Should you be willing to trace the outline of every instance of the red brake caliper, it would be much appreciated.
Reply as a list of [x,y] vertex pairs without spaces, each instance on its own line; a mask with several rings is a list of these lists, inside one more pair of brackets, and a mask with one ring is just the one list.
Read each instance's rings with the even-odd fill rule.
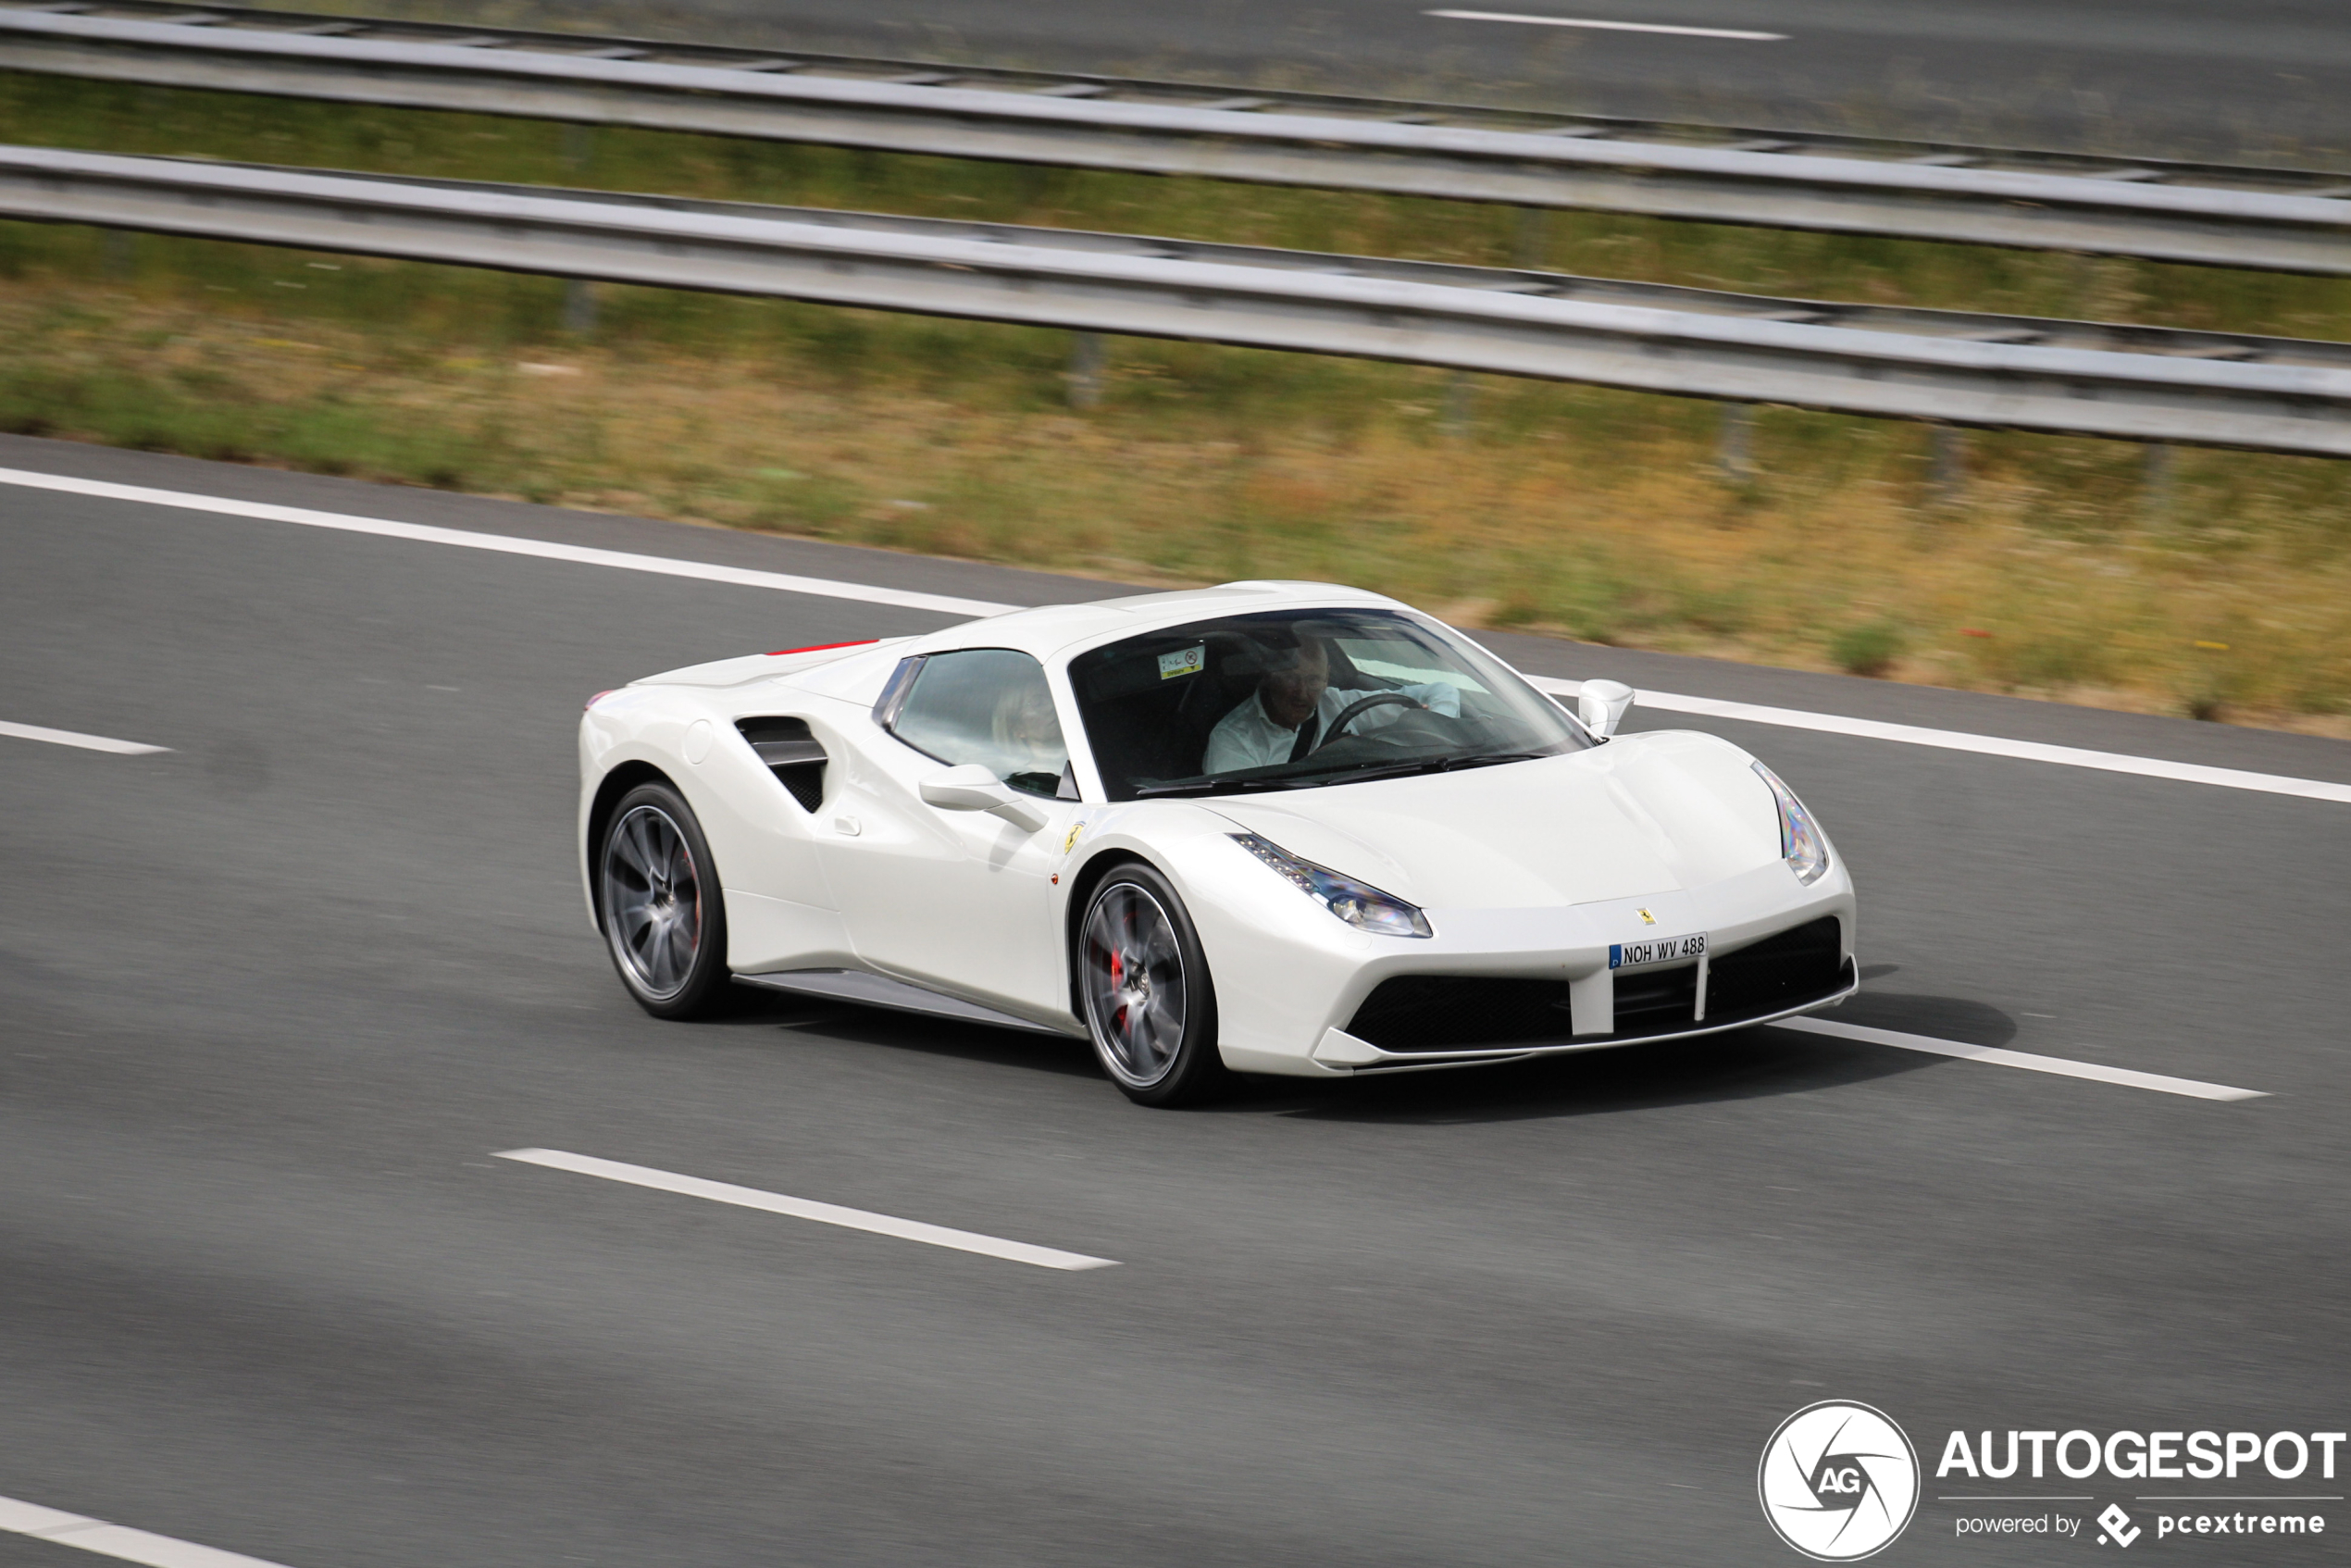
[[[1114,989],[1124,989],[1124,971],[1123,955],[1118,950],[1113,949],[1110,954],[1110,975]],[[1126,1033],[1127,1007],[1122,1002],[1113,1014],[1113,1027],[1122,1034]]]

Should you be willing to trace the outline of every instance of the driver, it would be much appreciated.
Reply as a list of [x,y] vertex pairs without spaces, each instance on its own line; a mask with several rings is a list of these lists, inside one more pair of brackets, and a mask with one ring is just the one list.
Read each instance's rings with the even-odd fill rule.
[[[1304,759],[1328,738],[1327,728],[1353,702],[1392,690],[1335,690],[1329,686],[1328,652],[1320,639],[1303,635],[1295,647],[1270,649],[1269,666],[1255,693],[1224,716],[1213,729],[1204,752],[1203,772],[1212,775]],[[1387,704],[1362,712],[1349,723],[1346,733],[1358,734],[1386,726],[1414,706],[1449,716],[1460,716],[1460,691],[1441,682],[1393,688],[1392,694],[1413,699],[1412,704]]]

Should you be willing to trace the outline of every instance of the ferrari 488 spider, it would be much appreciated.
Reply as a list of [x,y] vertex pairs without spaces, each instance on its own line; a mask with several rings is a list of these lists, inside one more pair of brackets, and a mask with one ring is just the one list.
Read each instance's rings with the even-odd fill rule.
[[1018,611],[916,637],[753,655],[672,671],[596,697],[583,717],[578,828],[590,912],[635,1001],[662,1018],[696,1015],[741,983],[1089,1039],[1105,1073],[1135,1101],[1167,1105],[1204,1097],[1236,1073],[1345,1076],[1468,1064],[1731,1029],[1840,1002],[1855,989],[1853,886],[1822,829],[1770,769],[1725,740],[1691,731],[1617,732],[1631,691],[1592,680],[1572,713],[1464,635],[1394,600],[1325,584],[1249,583]]

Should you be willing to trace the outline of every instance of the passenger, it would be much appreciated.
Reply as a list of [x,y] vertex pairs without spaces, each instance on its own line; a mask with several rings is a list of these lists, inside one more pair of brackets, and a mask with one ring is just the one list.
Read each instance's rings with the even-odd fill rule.
[[1039,682],[1016,686],[1000,695],[992,716],[992,738],[999,761],[997,771],[1003,781],[1036,793],[1053,794],[1069,758],[1050,691]]
[[1256,692],[1225,716],[1213,729],[1204,753],[1203,772],[1212,775],[1304,759],[1328,738],[1327,728],[1354,702],[1385,692],[1412,699],[1411,706],[1395,703],[1364,711],[1349,723],[1346,734],[1358,735],[1384,727],[1415,707],[1459,717],[1461,691],[1449,683],[1412,685],[1396,689],[1335,690],[1329,686],[1328,652],[1320,639],[1306,635],[1294,648],[1271,650],[1271,663]]

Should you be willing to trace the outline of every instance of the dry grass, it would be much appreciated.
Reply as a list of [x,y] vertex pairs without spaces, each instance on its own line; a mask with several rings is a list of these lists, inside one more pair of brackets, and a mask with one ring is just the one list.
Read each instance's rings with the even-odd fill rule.
[[[0,428],[1151,581],[1290,575],[1359,581],[1480,624],[1553,629],[1574,637],[2351,735],[2351,469],[2319,461],[2182,451],[2162,504],[2129,445],[2025,436],[1971,437],[1970,484],[1956,505],[1929,498],[1925,432],[1913,427],[1766,409],[1753,441],[1760,476],[1730,485],[1715,469],[1713,408],[1630,393],[1481,379],[1466,435],[1449,434],[1449,381],[1441,372],[1179,344],[1119,342],[1102,407],[1076,415],[1062,401],[1064,335],[647,291],[609,290],[594,342],[566,339],[554,282],[227,245],[0,224]],[[603,133],[572,181],[1496,262],[1525,240],[1489,209]],[[1702,284],[2330,335],[2351,328],[2351,289],[2341,283],[1560,215],[1545,239],[1551,266]],[[565,180],[557,128],[0,78],[0,137],[522,180]]]
[[[1757,444],[1798,457],[1788,474],[1725,487],[1712,469],[1710,410],[1625,393],[1490,383],[1468,439],[1449,439],[1436,413],[1448,389],[1433,373],[1169,345],[1139,345],[1113,365],[1109,404],[1084,417],[1054,405],[1054,335],[1001,329],[927,328],[998,340],[954,375],[913,378],[923,324],[766,306],[865,332],[840,364],[815,351],[701,355],[641,345],[421,352],[413,339],[21,280],[0,288],[0,332],[18,347],[0,379],[0,424],[63,435],[1154,582],[1281,575],[1344,579],[1399,593],[1474,623],[1549,629],[1586,639],[1823,668],[1864,655],[1894,678],[2351,733],[2351,562],[2340,516],[2312,522],[2285,484],[2267,492],[2231,469],[2291,470],[2275,460],[2183,454],[2173,519],[2136,521],[2134,454],[2093,442],[1984,439],[1968,506],[1941,512],[1923,504],[1923,436],[1905,427],[1767,411]],[[1197,394],[1222,382],[1254,385],[1268,404],[1352,414],[1276,421]],[[2266,500],[2265,516],[2220,526],[2196,501],[2207,490]],[[1339,371],[1345,387],[1297,388]]]

